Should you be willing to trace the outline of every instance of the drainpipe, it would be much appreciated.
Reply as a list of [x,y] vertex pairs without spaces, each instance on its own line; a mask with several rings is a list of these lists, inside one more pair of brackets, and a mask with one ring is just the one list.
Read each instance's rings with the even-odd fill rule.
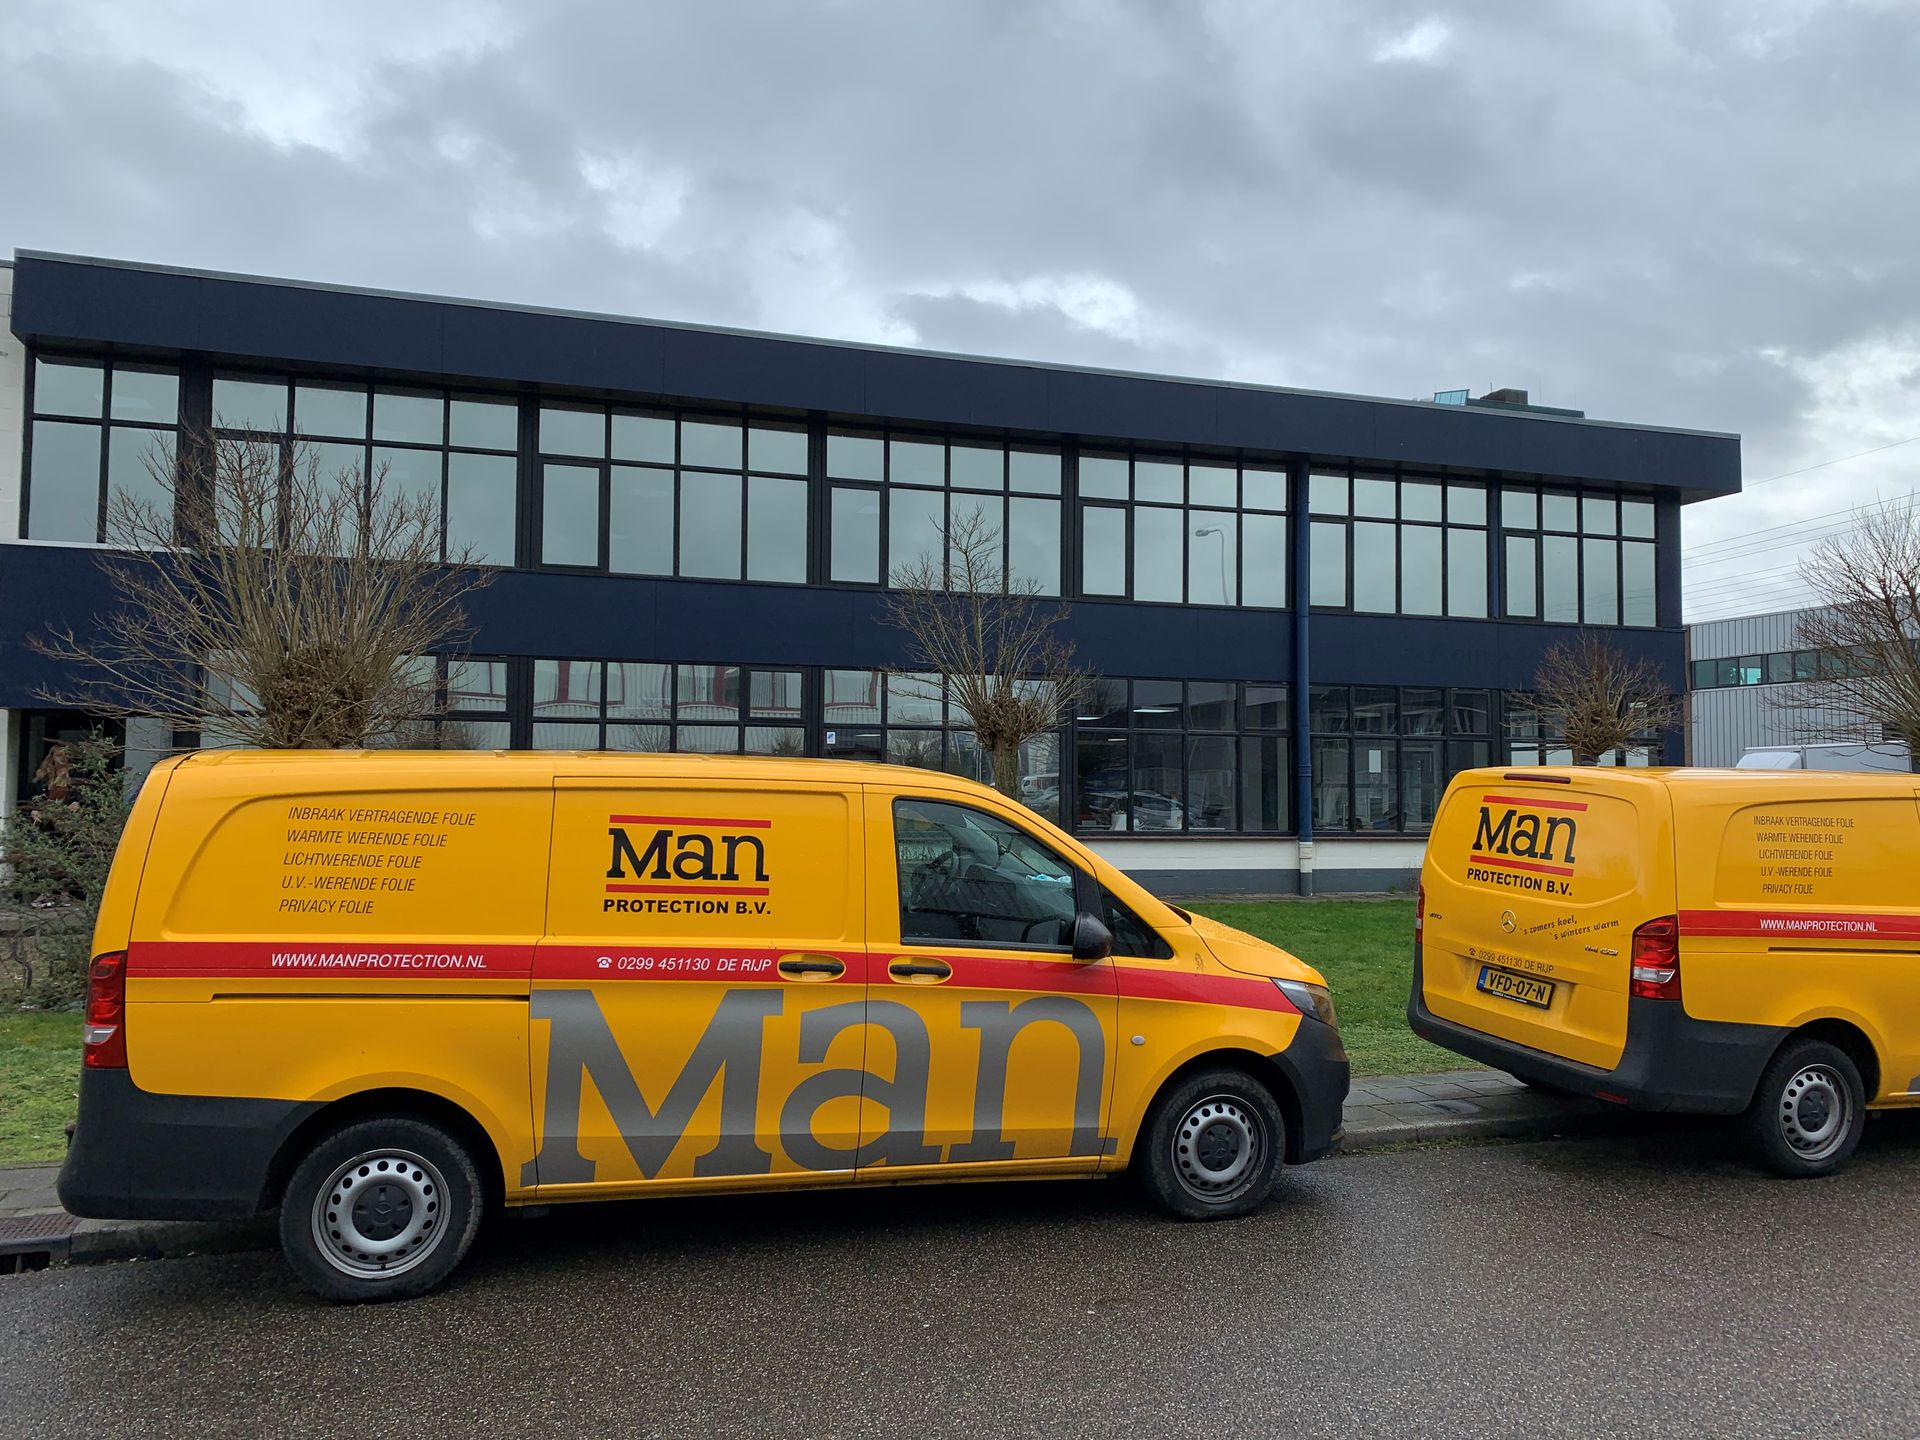
[[1304,897],[1314,894],[1314,850],[1312,820],[1312,780],[1308,685],[1309,625],[1311,586],[1308,464],[1303,458],[1290,464],[1291,510],[1294,520],[1291,536],[1293,592],[1293,658],[1291,688],[1295,782],[1294,805],[1298,838],[1297,892]]

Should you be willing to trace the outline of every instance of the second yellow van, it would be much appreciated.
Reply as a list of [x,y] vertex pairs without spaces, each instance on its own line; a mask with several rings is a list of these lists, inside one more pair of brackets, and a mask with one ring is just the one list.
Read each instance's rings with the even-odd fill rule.
[[1920,775],[1582,768],[1466,771],[1451,783],[1435,821],[1421,878],[1409,1023],[1420,1036],[1529,1082],[1645,1109],[1739,1115],[1758,1159],[1777,1173],[1800,1178],[1832,1173],[1854,1153],[1869,1109],[1920,1105]]
[[1337,1140],[1349,1069],[1324,978],[1280,949],[1162,903],[1073,838],[1004,796],[957,778],[905,767],[675,755],[221,752],[164,763],[145,780],[120,843],[96,928],[78,1123],[58,1187],[68,1210],[87,1217],[218,1218],[278,1210],[282,1247],[302,1280],[331,1299],[416,1295],[445,1277],[465,1252],[485,1207],[790,1187],[1132,1174],[1174,1215],[1199,1219],[1242,1215],[1268,1199],[1281,1166],[1323,1156]]

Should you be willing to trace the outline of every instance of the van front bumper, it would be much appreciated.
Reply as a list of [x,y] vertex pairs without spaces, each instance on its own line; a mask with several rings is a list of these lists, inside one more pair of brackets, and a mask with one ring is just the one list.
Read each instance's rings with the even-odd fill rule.
[[161,1094],[139,1090],[127,1070],[87,1069],[82,1071],[78,1118],[56,1188],[62,1205],[74,1216],[105,1219],[211,1220],[247,1218],[273,1207],[279,1195],[269,1193],[275,1159],[298,1125],[321,1107],[317,1103]]
[[1304,1016],[1289,1047],[1271,1058],[1290,1084],[1299,1112],[1288,1117],[1294,1133],[1288,1139],[1286,1162],[1300,1165],[1322,1158],[1334,1149],[1343,1135],[1343,1111],[1350,1084],[1350,1065],[1338,1027]]
[[1611,1069],[1589,1066],[1500,1039],[1434,1015],[1424,1001],[1421,955],[1416,945],[1408,1017],[1410,1028],[1421,1038],[1522,1079],[1647,1111],[1735,1115],[1749,1106],[1761,1074],[1789,1031],[1785,1028],[1696,1019],[1686,1014],[1682,1003],[1629,996],[1626,1044],[1619,1063]]

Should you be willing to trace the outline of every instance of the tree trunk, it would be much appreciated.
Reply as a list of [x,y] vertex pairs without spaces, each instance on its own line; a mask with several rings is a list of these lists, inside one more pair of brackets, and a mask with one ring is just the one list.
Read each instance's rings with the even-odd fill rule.
[[990,754],[992,763],[994,789],[1011,798],[1017,798],[1019,771],[1019,744],[1002,744],[992,747]]

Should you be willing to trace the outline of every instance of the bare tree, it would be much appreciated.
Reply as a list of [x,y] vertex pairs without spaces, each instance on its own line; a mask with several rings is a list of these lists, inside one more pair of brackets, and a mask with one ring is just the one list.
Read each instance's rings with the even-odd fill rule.
[[1537,717],[1544,731],[1564,738],[1576,764],[1593,764],[1603,755],[1629,748],[1642,736],[1671,728],[1680,715],[1680,702],[1666,684],[1658,667],[1648,660],[1633,658],[1593,631],[1583,630],[1570,642],[1555,643],[1544,653],[1534,678],[1534,690],[1508,696],[1509,705]]
[[416,493],[394,482],[383,465],[369,476],[354,468],[328,473],[312,444],[277,445],[202,430],[183,434],[180,455],[150,454],[146,492],[121,492],[110,507],[102,565],[118,604],[84,635],[60,626],[31,641],[39,652],[66,665],[71,680],[42,694],[51,703],[101,714],[154,717],[181,730],[208,729],[235,743],[271,748],[356,746],[394,735],[434,707],[432,677],[420,658],[460,645],[468,636],[463,597],[490,580],[465,551],[442,560],[438,492]]
[[1032,740],[1058,733],[1071,707],[1087,692],[1092,673],[1075,664],[1072,644],[1058,630],[1071,613],[1065,603],[1044,597],[1037,580],[1009,576],[1002,557],[1002,529],[982,511],[956,508],[956,516],[942,531],[943,553],[930,553],[895,569],[885,604],[886,619],[909,637],[909,666],[901,673],[934,673],[992,763],[995,789],[1016,799],[1021,746]]
[[1797,645],[1818,655],[1818,671],[1769,701],[1791,717],[1795,730],[1808,739],[1896,740],[1920,757],[1920,504],[1900,498],[1868,510],[1847,533],[1821,541],[1801,565],[1802,575],[1819,605],[1798,618]]

